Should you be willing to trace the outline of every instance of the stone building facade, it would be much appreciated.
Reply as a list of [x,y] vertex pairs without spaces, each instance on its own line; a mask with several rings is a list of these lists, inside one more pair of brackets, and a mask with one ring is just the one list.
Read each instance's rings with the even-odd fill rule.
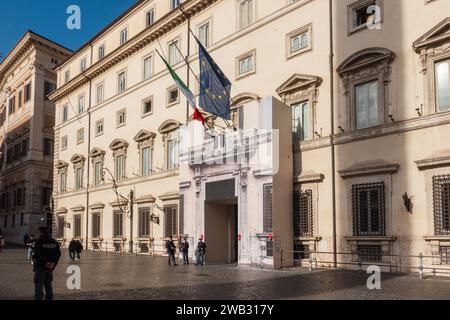
[[52,216],[47,216],[51,205],[53,169],[53,148],[54,104],[48,100],[47,95],[56,89],[56,73],[54,69],[57,65],[67,59],[71,51],[29,30],[20,40],[12,50],[3,60],[0,65],[0,139],[1,143],[0,160],[0,192],[1,196],[0,207],[0,229],[8,242],[22,243],[23,236],[27,233],[37,234],[37,228],[47,223],[51,226]]
[[[169,236],[185,235],[192,244],[201,236],[221,253],[209,256],[211,260],[268,266],[290,265],[315,258],[319,264],[346,266],[350,263],[378,263],[390,269],[408,263],[398,255],[432,255],[427,264],[447,264],[450,250],[449,199],[450,174],[446,134],[449,129],[450,27],[448,1],[326,0],[221,0],[154,1],[144,0],[137,3],[78,50],[58,70],[58,89],[50,96],[56,107],[54,190],[58,238],[63,242],[73,237],[83,239],[90,248],[113,247],[117,250],[129,250],[130,240],[138,252],[164,253],[164,241]],[[275,190],[275,183],[262,183],[270,174],[255,167],[179,163],[180,127],[191,122],[192,113],[155,51],[163,52],[178,74],[198,93],[196,77],[198,71],[197,48],[188,30],[188,24],[232,82],[232,127],[244,130],[259,127],[256,115],[247,118],[245,110],[257,104],[263,107],[269,96],[282,103],[293,116],[277,129],[292,128],[292,138],[282,140],[279,144],[292,146],[292,155],[279,164],[284,169],[293,164],[291,178]],[[223,173],[224,189],[233,186],[234,196],[208,201],[206,184],[219,180]],[[207,210],[224,213],[211,226],[229,225],[218,240],[207,229]],[[206,115],[208,123],[214,128],[213,136],[233,135],[222,120]],[[292,221],[281,229],[263,224],[292,211]],[[117,182],[117,189],[126,199],[133,190],[133,211],[125,199],[114,195],[112,182],[104,168],[109,170]],[[252,189],[251,200],[236,203],[245,192]],[[242,216],[255,222],[250,228],[239,224]],[[201,145],[210,145],[211,132],[206,132]],[[194,73],[189,71],[177,48],[186,56]],[[283,203],[272,194],[285,191]],[[229,245],[215,245],[222,241]]]

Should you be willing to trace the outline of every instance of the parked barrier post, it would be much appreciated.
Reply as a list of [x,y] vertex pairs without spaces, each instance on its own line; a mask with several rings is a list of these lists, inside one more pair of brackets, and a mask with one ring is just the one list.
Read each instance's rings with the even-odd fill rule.
[[419,275],[420,279],[423,279],[423,272],[424,268],[423,265],[423,255],[424,254],[420,253],[419,258]]

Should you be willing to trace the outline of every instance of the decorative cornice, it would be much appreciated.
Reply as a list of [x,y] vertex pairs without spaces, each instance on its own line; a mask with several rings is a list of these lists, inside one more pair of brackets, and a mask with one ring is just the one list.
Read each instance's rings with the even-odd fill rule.
[[316,183],[323,182],[323,181],[325,177],[323,174],[318,174],[314,172],[306,172],[298,176],[294,177],[294,183],[298,183],[302,184],[309,183]]
[[72,207],[70,210],[74,212],[79,212],[83,211],[83,212],[85,211],[85,207],[82,205],[77,205],[79,206]]
[[172,192],[168,192],[164,194],[159,196],[159,199],[163,201],[166,201],[179,199],[180,195],[178,191],[174,191]]
[[413,48],[416,53],[420,53],[422,49],[434,46],[440,44],[438,43],[446,42],[450,41],[450,17],[447,17],[437,25],[430,30],[418,39],[413,43]]
[[97,203],[92,204],[88,207],[93,210],[104,209],[105,205],[104,203],[99,202]]
[[156,199],[153,195],[149,194],[150,195],[145,195],[140,197],[135,200],[137,204],[155,203]]
[[[85,85],[91,80],[96,78],[113,67],[160,38],[164,35],[178,27],[187,20],[186,16],[179,10],[173,10],[155,22],[152,26],[147,28],[131,39],[124,45],[118,48],[109,54],[103,59],[90,66],[84,73],[79,75],[48,96],[51,101],[56,102],[69,95]],[[180,4],[187,16],[192,17],[196,15],[214,3],[219,0],[188,0]],[[109,27],[113,28],[114,26]]]
[[383,174],[392,174],[397,172],[399,168],[399,164],[394,164],[388,163],[382,160],[374,160],[376,161],[371,161],[358,163],[351,167],[347,169],[338,171],[340,175],[343,179],[359,176],[365,176]]
[[54,211],[54,214],[66,214],[68,211],[68,209],[64,207],[62,207]]
[[429,158],[424,159],[415,161],[415,163],[419,170],[421,171],[434,168],[445,167],[449,167],[450,165],[450,151],[446,151],[435,154]]

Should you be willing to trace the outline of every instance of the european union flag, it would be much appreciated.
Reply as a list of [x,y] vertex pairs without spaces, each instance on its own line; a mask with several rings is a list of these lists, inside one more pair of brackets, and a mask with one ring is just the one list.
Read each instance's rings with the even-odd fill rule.
[[212,58],[198,39],[196,38],[199,48],[200,76],[200,95],[199,104],[202,109],[210,113],[226,120],[230,120],[230,101],[231,83]]

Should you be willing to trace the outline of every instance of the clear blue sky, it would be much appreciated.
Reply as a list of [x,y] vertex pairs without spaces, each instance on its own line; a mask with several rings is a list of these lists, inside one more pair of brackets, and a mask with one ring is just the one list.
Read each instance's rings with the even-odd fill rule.
[[[0,30],[0,51],[5,57],[26,31],[30,29],[37,33],[65,46],[74,51],[87,41],[109,23],[111,22],[133,4],[137,1],[135,0],[17,0],[13,1],[2,1],[2,7],[0,11],[0,19],[2,26]],[[81,10],[81,30],[69,30],[66,26],[66,21],[69,16],[66,12],[69,5],[78,5]]]

